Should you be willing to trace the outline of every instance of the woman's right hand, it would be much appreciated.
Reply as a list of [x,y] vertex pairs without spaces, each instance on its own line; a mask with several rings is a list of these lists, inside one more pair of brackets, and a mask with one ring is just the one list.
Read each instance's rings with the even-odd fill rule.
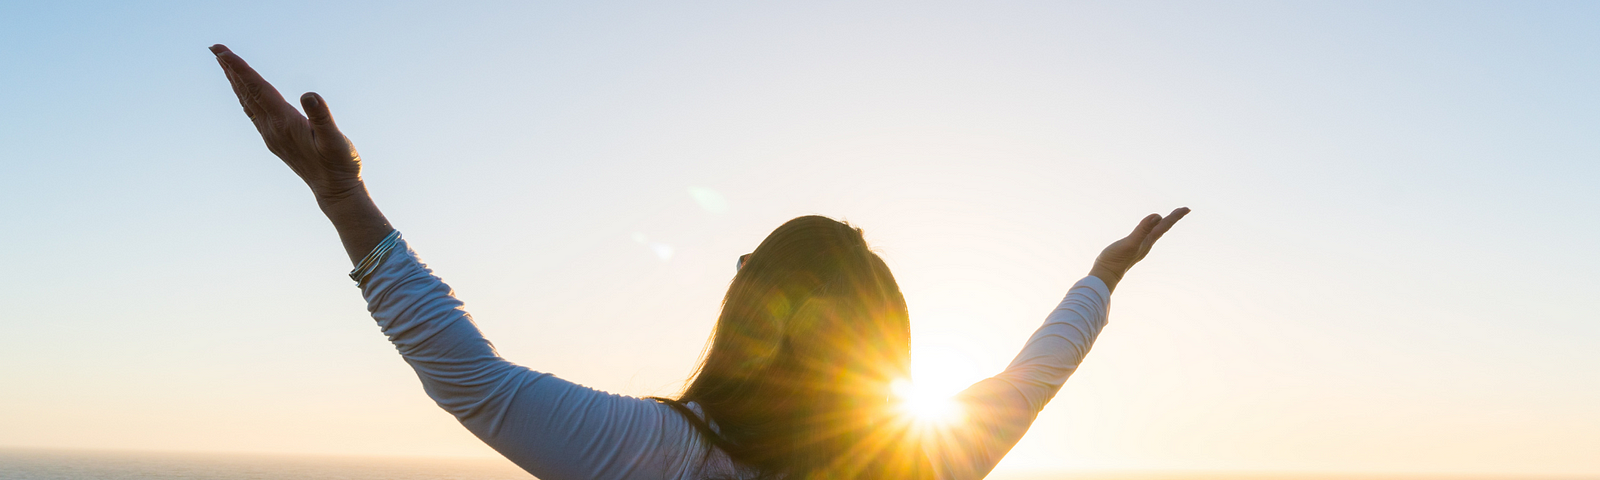
[[1155,242],[1179,220],[1189,213],[1189,208],[1179,207],[1164,218],[1158,214],[1151,214],[1144,218],[1129,235],[1114,242],[1103,250],[1096,260],[1090,274],[1102,280],[1113,291],[1126,272],[1136,263],[1146,256]]
[[272,85],[266,81],[240,57],[221,44],[209,47],[224,71],[245,112],[261,135],[269,150],[280,158],[310,187],[320,204],[335,203],[365,191],[360,174],[361,162],[359,155],[348,140],[338,129],[325,102],[317,93],[309,92],[300,97],[305,116],[288,103]]

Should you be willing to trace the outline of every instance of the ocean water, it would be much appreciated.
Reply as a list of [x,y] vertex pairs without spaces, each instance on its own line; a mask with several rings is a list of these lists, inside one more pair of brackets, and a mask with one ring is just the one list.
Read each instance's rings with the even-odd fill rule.
[[[407,458],[403,457],[345,457],[180,453],[73,451],[19,449],[0,449],[0,480],[144,480],[193,479],[226,480],[531,480],[535,478],[502,459]],[[1596,477],[1552,477],[1504,475],[1432,476],[1410,475],[1403,476],[1279,473],[1093,472],[1045,473],[997,473],[988,480],[1387,480],[1456,480],[1571,479]]]
[[407,458],[401,457],[341,457],[120,452],[29,450],[0,450],[0,480],[151,480],[162,479],[268,480],[531,480],[535,478],[506,461],[498,459]]

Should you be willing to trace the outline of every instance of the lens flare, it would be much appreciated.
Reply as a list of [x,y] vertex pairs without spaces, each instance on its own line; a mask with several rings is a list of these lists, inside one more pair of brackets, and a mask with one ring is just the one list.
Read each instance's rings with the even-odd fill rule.
[[910,380],[895,380],[891,385],[891,389],[898,402],[901,412],[916,422],[923,424],[946,424],[954,422],[960,419],[962,413],[956,401],[947,394],[927,388],[920,388]]

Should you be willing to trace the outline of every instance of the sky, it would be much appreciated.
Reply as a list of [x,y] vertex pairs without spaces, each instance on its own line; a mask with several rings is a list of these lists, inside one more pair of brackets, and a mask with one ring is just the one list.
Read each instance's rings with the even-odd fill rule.
[[1600,475],[1600,253],[1600,134],[1600,4],[1573,2],[1098,2],[487,3],[446,7],[420,2],[61,2],[0,3],[0,265],[0,447],[438,456],[494,455],[432,403],[366,313],[339,242],[303,184],[265,149],[206,47],[226,43],[288,96],[318,91],[363,156],[371,194],[419,253],[452,287],[505,358],[589,386],[627,395],[674,395],[697,362],[738,257],[790,217],[818,213],[857,224],[895,272],[911,308],[917,384],[950,392],[1000,371],[1103,246],[1125,234],[1145,213],[1194,209],[1117,288],[1109,324],[1084,364],[1000,467],[1000,471],[1200,470]]

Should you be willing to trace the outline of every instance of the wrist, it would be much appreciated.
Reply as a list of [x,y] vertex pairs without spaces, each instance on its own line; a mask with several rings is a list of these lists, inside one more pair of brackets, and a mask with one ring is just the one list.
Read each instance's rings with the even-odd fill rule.
[[335,195],[328,195],[318,191],[316,197],[319,206],[338,232],[347,254],[354,265],[358,265],[387,236],[394,230],[368,193],[363,184],[358,184]]
[[316,198],[319,207],[326,217],[342,230],[352,228],[366,230],[370,229],[383,230],[384,235],[388,233],[388,222],[366,190],[364,185],[358,185],[335,195],[318,194]]
[[1109,268],[1099,265],[1095,265],[1091,270],[1088,275],[1098,278],[1106,285],[1108,290],[1113,292],[1123,276],[1123,272],[1119,272]]
[[326,213],[353,205],[371,203],[371,199],[363,182],[358,180],[353,184],[334,189],[328,188],[313,188],[313,194],[319,207]]

